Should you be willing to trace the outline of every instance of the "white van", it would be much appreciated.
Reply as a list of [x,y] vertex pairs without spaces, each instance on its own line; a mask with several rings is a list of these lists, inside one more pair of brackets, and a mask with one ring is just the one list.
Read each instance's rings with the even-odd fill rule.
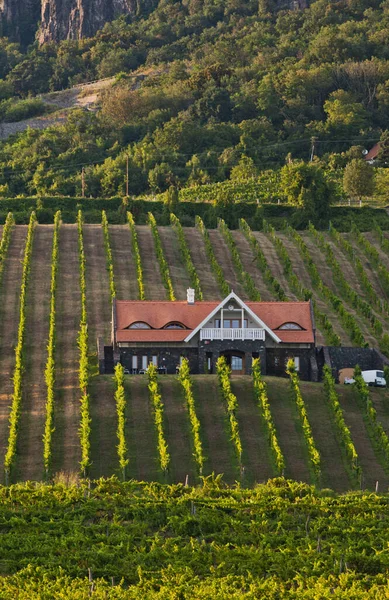
[[[365,382],[370,386],[374,386],[385,387],[386,385],[386,381],[384,377],[384,372],[380,370],[370,370],[366,371],[362,371],[362,376]],[[355,381],[353,378],[349,378],[345,377],[344,384],[351,384]]]

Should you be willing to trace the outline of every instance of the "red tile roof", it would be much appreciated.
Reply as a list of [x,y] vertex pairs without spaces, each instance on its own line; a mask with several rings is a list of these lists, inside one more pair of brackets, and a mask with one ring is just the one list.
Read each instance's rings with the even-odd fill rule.
[[378,156],[380,149],[380,142],[376,143],[364,157],[364,158],[366,161],[375,160]]
[[[183,342],[190,333],[218,306],[221,302],[197,302],[193,306],[184,301],[116,301],[116,316],[117,320],[116,337],[117,342]],[[312,326],[310,302],[247,302],[246,305],[285,343],[314,343],[314,335]],[[278,330],[285,322],[293,322],[301,326],[304,330]],[[180,322],[187,328],[183,330],[168,330],[162,329],[170,322]],[[134,322],[146,322],[152,329],[127,329]]]

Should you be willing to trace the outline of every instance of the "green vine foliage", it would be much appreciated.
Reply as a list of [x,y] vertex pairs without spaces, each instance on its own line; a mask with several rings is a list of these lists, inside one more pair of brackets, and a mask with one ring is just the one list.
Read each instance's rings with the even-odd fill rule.
[[152,364],[150,364],[147,371],[148,375],[148,386],[150,398],[153,408],[155,425],[157,433],[157,443],[160,465],[163,472],[167,472],[170,462],[170,457],[164,431],[164,409],[158,381],[157,368]]
[[215,255],[208,231],[205,227],[203,220],[197,215],[195,220],[196,226],[202,235],[204,242],[207,256],[221,292],[224,297],[230,293],[230,288],[225,280],[223,271],[218,262]]
[[[375,316],[369,303],[360,298],[357,292],[350,286],[330,244],[325,239],[322,233],[317,231],[311,222],[309,230],[318,246],[322,251],[325,257],[327,264],[331,269],[333,279],[340,293],[346,302],[348,302],[355,308],[359,315],[368,320],[373,330],[376,335],[381,335],[383,330],[382,325]],[[342,322],[348,323],[348,331],[353,342],[357,345],[366,347],[367,344],[360,329],[350,314],[343,308],[339,313],[342,318]]]
[[389,471],[389,438],[377,416],[376,410],[371,399],[368,386],[364,380],[359,366],[356,366],[354,373],[354,378],[355,382],[353,385],[356,391],[360,406],[363,408],[368,425],[369,432],[380,452],[384,456],[386,471]]
[[203,450],[200,433],[200,423],[196,411],[196,405],[193,393],[192,384],[190,374],[189,361],[184,358],[180,367],[178,377],[182,387],[187,405],[191,427],[193,439],[194,452],[193,453],[195,459],[199,474],[202,474],[205,458],[204,460]]
[[[351,231],[354,239],[358,245],[375,268],[379,282],[386,296],[389,297],[389,272],[383,263],[382,263],[380,255],[376,247],[371,244],[367,238],[362,234],[354,223],[353,223]],[[389,310],[388,301],[382,301],[383,307],[387,314]]]
[[260,359],[254,359],[252,366],[253,383],[255,396],[259,406],[263,420],[266,426],[269,445],[271,450],[276,468],[278,474],[283,476],[285,468],[285,460],[279,443],[276,429],[272,415],[268,397],[266,384],[263,379],[261,373]]
[[231,371],[227,364],[224,356],[220,356],[217,361],[216,368],[221,394],[226,406],[227,412],[229,419],[231,434],[231,439],[234,445],[237,457],[241,466],[242,452],[242,447],[238,423],[236,416],[236,412],[238,408],[238,402],[236,397],[232,392],[230,379]]
[[55,353],[56,331],[56,298],[58,270],[59,236],[61,220],[61,212],[57,211],[55,215],[52,249],[51,266],[50,303],[49,334],[47,348],[47,358],[45,372],[45,380],[47,392],[45,412],[45,425],[43,437],[43,452],[44,466],[47,476],[51,464],[52,456],[52,437],[54,430],[55,383]]
[[[358,281],[370,304],[375,307],[376,310],[381,313],[385,312],[388,313],[389,308],[387,302],[380,299],[374,289],[365,270],[361,261],[357,255],[351,243],[335,229],[335,228],[331,223],[329,230],[331,236],[339,248],[346,254],[354,268],[356,274],[358,278]],[[358,239],[358,232],[352,228],[352,234]]]
[[112,302],[116,296],[116,289],[114,277],[114,270],[113,265],[112,252],[110,242],[110,238],[108,220],[105,212],[103,209],[102,214],[102,225],[104,237],[104,241],[106,258],[107,268],[109,276],[110,290],[111,298]]
[[179,219],[172,212],[170,215],[170,221],[172,226],[176,232],[179,244],[180,250],[182,256],[188,273],[190,278],[191,284],[195,292],[196,296],[200,301],[203,300],[203,294],[201,288],[200,280],[197,273],[196,269],[193,263],[191,255],[185,236],[183,228]]
[[135,259],[137,275],[138,292],[138,296],[139,300],[146,300],[143,278],[143,273],[142,264],[135,222],[133,216],[131,212],[127,212],[127,218],[131,234],[131,238],[132,248]]
[[163,282],[168,294],[168,298],[171,302],[176,300],[172,283],[170,273],[169,266],[164,253],[161,242],[156,221],[154,215],[149,212],[148,215],[148,221],[153,235],[155,246],[156,253]]
[[123,481],[126,477],[126,468],[129,464],[128,451],[125,432],[126,426],[126,419],[125,414],[127,405],[124,386],[124,368],[120,363],[115,366],[115,376],[114,376],[116,388],[115,393],[115,398],[117,417],[117,434],[118,444],[117,448],[119,463],[122,473]]
[[289,359],[287,365],[287,372],[289,376],[291,389],[298,411],[308,452],[309,457],[313,472],[317,481],[320,482],[321,474],[321,461],[319,452],[316,447],[304,400],[301,393],[299,379],[293,359]]
[[351,433],[344,420],[344,414],[339,401],[335,386],[335,381],[332,375],[331,369],[325,364],[323,371],[323,382],[325,395],[333,417],[337,430],[339,439],[345,451],[349,466],[353,475],[359,480],[361,476],[361,469],[358,463],[359,461],[357,452],[354,444],[352,440]]
[[31,264],[31,258],[35,227],[37,223],[35,212],[32,212],[30,218],[25,246],[23,262],[22,279],[20,294],[20,299],[19,322],[17,338],[17,344],[15,350],[15,364],[13,378],[13,388],[12,401],[9,419],[9,431],[7,447],[4,462],[4,467],[7,481],[16,456],[19,420],[20,420],[22,397],[22,383],[24,367],[24,359],[23,352],[26,324],[26,303],[28,286]]
[[[326,341],[329,345],[336,346],[340,346],[340,338],[333,329],[333,326],[326,314],[319,310],[316,301],[313,297],[312,290],[304,287],[295,273],[287,250],[281,239],[277,235],[275,229],[268,223],[264,220],[264,229],[269,235],[276,249],[277,254],[283,266],[285,276],[291,288],[299,299],[303,301],[311,300],[313,307],[315,318],[325,336]],[[314,263],[310,261],[312,265]]]
[[278,281],[273,275],[269,266],[265,255],[261,248],[258,240],[247,223],[242,217],[239,222],[240,228],[248,242],[255,256],[257,266],[261,272],[266,283],[269,289],[279,301],[288,301],[288,298],[280,283]]
[[254,281],[250,274],[244,269],[236,243],[228,227],[223,219],[218,219],[218,227],[226,243],[229,248],[236,273],[248,296],[251,301],[260,301],[261,299],[260,293],[256,286]]
[[89,382],[88,334],[86,298],[86,275],[85,271],[86,265],[83,236],[83,225],[82,212],[79,210],[77,219],[78,231],[79,263],[80,275],[81,305],[81,319],[78,337],[79,355],[79,385],[81,393],[80,406],[80,422],[79,433],[81,449],[81,455],[80,468],[84,475],[91,463],[90,452],[91,419],[90,416],[90,401],[88,388]]
[[10,212],[7,216],[4,226],[1,240],[0,245],[0,282],[1,282],[4,266],[4,261],[8,253],[9,246],[11,239],[12,231],[14,227],[15,223],[14,218],[12,213]]

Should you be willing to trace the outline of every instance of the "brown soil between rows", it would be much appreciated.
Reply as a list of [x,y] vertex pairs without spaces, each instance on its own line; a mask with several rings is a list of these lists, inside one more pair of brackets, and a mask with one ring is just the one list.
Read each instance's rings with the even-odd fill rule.
[[116,290],[118,300],[136,300],[139,296],[137,281],[137,275],[135,259],[132,250],[131,233],[128,225],[110,225],[109,227],[113,266]]
[[225,279],[232,292],[232,290],[244,301],[248,300],[248,296],[241,283],[239,282],[237,274],[232,261],[231,253],[219,230],[208,230],[209,235],[213,248],[216,259],[223,271]]
[[338,386],[338,391],[340,402],[344,412],[345,421],[350,430],[355,447],[359,457],[359,463],[362,469],[363,475],[361,488],[371,490],[375,489],[376,481],[379,481],[379,489],[383,491],[387,490],[389,481],[388,477],[379,463],[376,455],[365,424],[361,410],[358,405],[354,390],[349,386]]
[[[381,285],[379,276],[377,273],[375,268],[372,264],[369,259],[355,241],[354,237],[350,234],[345,234],[345,237],[349,243],[353,246],[354,253],[360,260],[365,270],[367,276],[372,286],[378,297],[378,298],[383,299],[387,298],[384,290]],[[387,318],[387,315],[382,315],[381,318]]]
[[22,406],[19,429],[19,439],[24,441],[18,445],[18,455],[17,470],[19,474],[18,480],[41,480],[44,474],[43,457],[43,439],[46,409],[45,365],[47,358],[46,348],[49,334],[50,301],[51,263],[52,242],[54,229],[51,225],[37,225],[35,229],[31,257],[31,266],[27,294],[26,319],[26,331],[24,349],[25,363],[26,367],[23,379],[22,400]]
[[262,301],[272,301],[276,299],[265,283],[262,275],[256,264],[256,260],[249,243],[241,231],[236,230],[231,232],[237,247],[243,267],[252,277],[256,286],[260,293]]
[[332,421],[329,407],[324,394],[324,390],[322,385],[308,382],[301,382],[301,391],[307,408],[308,416],[316,446],[321,456],[321,468],[322,476],[321,483],[322,487],[329,487],[338,492],[343,492],[352,488],[344,462],[342,451],[335,432],[335,426]]
[[155,249],[154,241],[151,230],[149,226],[137,226],[136,228],[143,273],[143,278],[145,290],[145,295],[147,300],[167,300],[167,291],[163,284]]
[[91,478],[107,477],[120,472],[117,451],[117,419],[114,395],[115,390],[113,377],[103,377],[98,375],[92,378],[89,388],[90,398],[91,438],[91,459],[92,463],[89,472]]
[[206,253],[204,242],[201,233],[195,228],[185,228],[184,230],[185,236],[190,252],[192,260],[199,278],[204,300],[210,301],[222,299],[222,295],[217,282],[212,272]]
[[158,227],[162,247],[164,251],[165,257],[168,263],[171,278],[176,300],[186,300],[187,294],[187,290],[191,285],[188,273],[182,258],[175,230],[171,227]]
[[77,341],[81,315],[81,296],[79,278],[79,262],[77,226],[72,224],[63,224],[60,229],[59,240],[58,275],[56,309],[57,313],[56,322],[56,401],[54,413],[55,425],[55,431],[53,435],[53,455],[52,468],[53,472],[78,473],[81,456],[81,451],[78,430],[80,422],[80,396],[78,379],[79,355]]
[[[312,287],[312,281],[296,244],[287,236],[281,233],[277,233],[278,237],[280,238],[288,252],[289,257],[292,261],[293,269],[299,280],[307,289],[312,289],[314,298],[316,302],[317,307],[322,313],[326,314],[332,323],[335,331],[340,337],[343,344],[351,343],[348,334],[345,332],[338,319],[335,312],[330,305],[323,300],[316,292],[315,288]],[[324,334],[319,329],[317,332],[317,345],[326,345]]]
[[271,463],[270,450],[261,418],[260,414],[260,410],[255,400],[252,378],[245,376],[235,376],[231,378],[232,392],[236,395],[238,403],[237,417],[243,452],[242,461],[245,468],[245,477],[251,484],[262,483],[275,476],[276,476]]
[[27,230],[27,226],[18,226],[13,229],[9,249],[5,261],[2,279],[0,286],[1,299],[0,308],[0,465],[3,465],[8,439],[9,422],[8,421],[13,389],[12,379],[15,360],[15,349],[19,322],[20,290],[22,271],[22,266]]
[[274,277],[279,283],[290,301],[296,301],[297,298],[290,288],[284,273],[283,267],[279,259],[272,241],[268,238],[266,234],[259,232],[253,232],[254,235],[258,240],[260,247],[266,258],[269,267]]
[[[110,340],[111,308],[111,302],[108,272],[106,266],[106,257],[102,227],[98,225],[84,225],[84,243],[86,262],[86,283],[87,319],[89,336],[90,360],[92,367],[97,370],[97,350],[96,341],[98,336],[103,336],[106,343]],[[98,377],[91,381],[90,396],[91,432],[92,443],[91,448],[91,458],[93,465],[90,472],[97,476],[110,471],[107,465],[114,464],[116,449],[115,429],[112,425],[113,399],[113,392],[110,386],[104,381],[99,388],[97,381]]]
[[389,255],[382,249],[379,241],[375,233],[371,232],[365,232],[363,235],[376,249],[378,252],[382,263],[388,270],[389,268]]
[[185,483],[186,475],[190,485],[196,484],[196,469],[193,454],[193,446],[191,438],[191,434],[190,423],[184,398],[180,382],[173,376],[163,376],[159,379],[165,417],[164,422],[166,439],[168,446],[171,459],[169,470],[169,480],[173,483]]
[[239,471],[233,445],[230,439],[230,433],[227,420],[226,412],[220,395],[216,376],[209,375],[193,377],[193,388],[196,404],[197,413],[200,423],[204,455],[205,455],[204,474],[223,474],[223,480],[227,483],[231,484],[240,478]]
[[138,375],[125,377],[125,388],[128,400],[127,403],[127,421],[126,425],[127,439],[129,451],[129,464],[128,471],[130,476],[140,481],[159,481],[162,477],[158,461],[157,444],[153,413],[149,397],[147,377]]
[[308,457],[296,407],[290,393],[288,381],[286,379],[271,377],[273,378],[264,378],[268,384],[268,396],[271,410],[278,436],[279,443],[286,462],[286,469],[285,476],[298,481],[310,482],[311,478],[308,463]]
[[[308,233],[303,233],[302,236],[309,249],[311,257],[319,271],[322,279],[326,286],[330,288],[337,296],[341,297],[338,289],[334,282],[331,269],[327,264],[324,253],[320,249],[312,238]],[[353,308],[348,302],[344,301],[344,305],[349,314],[353,315],[357,322],[365,338],[371,345],[375,346],[376,342],[364,320],[362,320]],[[342,345],[353,345],[347,333],[342,329],[344,333],[341,335]],[[346,275],[352,271],[351,265],[348,265],[346,260],[346,266],[343,266],[343,271]],[[335,255],[338,260],[338,253],[335,247]],[[353,287],[353,280],[349,280],[349,284]]]

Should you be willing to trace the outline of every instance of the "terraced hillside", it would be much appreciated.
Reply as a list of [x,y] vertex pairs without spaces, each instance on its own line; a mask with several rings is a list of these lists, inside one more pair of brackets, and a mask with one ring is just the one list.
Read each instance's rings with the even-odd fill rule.
[[[17,415],[16,452],[12,458],[11,481],[45,478],[42,440],[47,420],[47,388],[45,379],[51,292],[55,299],[55,352],[54,421],[48,477],[58,472],[78,473],[85,446],[80,443],[81,406],[85,407],[83,426],[87,441],[88,473],[94,477],[120,473],[117,451],[117,418],[113,377],[97,375],[96,338],[100,335],[109,340],[112,285],[119,299],[138,299],[141,282],[146,299],[167,299],[167,277],[161,273],[150,226],[109,225],[107,237],[101,225],[84,225],[59,225],[58,258],[52,256],[53,226],[30,224],[32,239],[31,257],[26,256],[27,226],[11,226],[9,243],[0,255],[1,334],[0,355],[0,459],[2,463],[10,446],[8,421],[15,398],[15,349],[20,333],[20,296],[25,263],[30,261],[27,282],[21,377],[21,402]],[[183,228],[181,238],[177,227],[158,227],[160,243],[169,266],[170,282],[176,298],[183,299],[195,272],[204,300],[222,299],[225,286],[232,288],[246,301],[253,294],[237,265],[237,255],[263,300],[279,300],[282,294],[288,299],[305,298],[308,289],[315,301],[319,343],[339,339],[343,345],[358,345],[357,332],[368,344],[383,347],[389,323],[387,272],[389,265],[389,240],[379,230],[362,236],[342,235],[353,251],[332,232],[321,234],[317,232],[253,232],[243,222],[241,231],[211,230],[207,238],[201,228]],[[278,474],[251,376],[233,378],[232,389],[238,400],[237,418],[243,449],[241,460],[236,455],[230,434],[227,415],[215,376],[195,376],[192,383],[205,459],[203,474],[223,473],[225,481],[250,485]],[[159,467],[153,411],[148,392],[146,375],[125,377],[126,422],[125,431],[129,463],[126,469],[127,478],[194,483],[200,476],[194,460],[191,427],[184,395],[176,377],[160,377],[165,433],[171,460],[167,473]],[[340,403],[356,449],[362,473],[357,479],[350,470],[322,384],[300,383],[314,439],[321,456],[320,485],[340,490],[362,487],[386,489],[389,483],[389,465],[375,439],[353,389],[337,387]],[[315,481],[296,405],[290,393],[288,379],[267,378],[269,405],[285,463],[284,475],[304,481]],[[84,305],[86,309],[87,353],[87,381],[80,390],[80,323]],[[385,433],[389,434],[388,391],[373,391],[372,399]],[[80,288],[80,239],[83,244],[85,275],[84,300]],[[57,263],[57,284],[51,289],[50,272],[54,259]],[[195,270],[190,273],[184,247],[188,250]],[[213,272],[210,251],[222,272]],[[334,262],[335,259],[350,289],[345,284]],[[339,305],[352,317],[346,321]],[[355,290],[358,300],[349,291]]]

